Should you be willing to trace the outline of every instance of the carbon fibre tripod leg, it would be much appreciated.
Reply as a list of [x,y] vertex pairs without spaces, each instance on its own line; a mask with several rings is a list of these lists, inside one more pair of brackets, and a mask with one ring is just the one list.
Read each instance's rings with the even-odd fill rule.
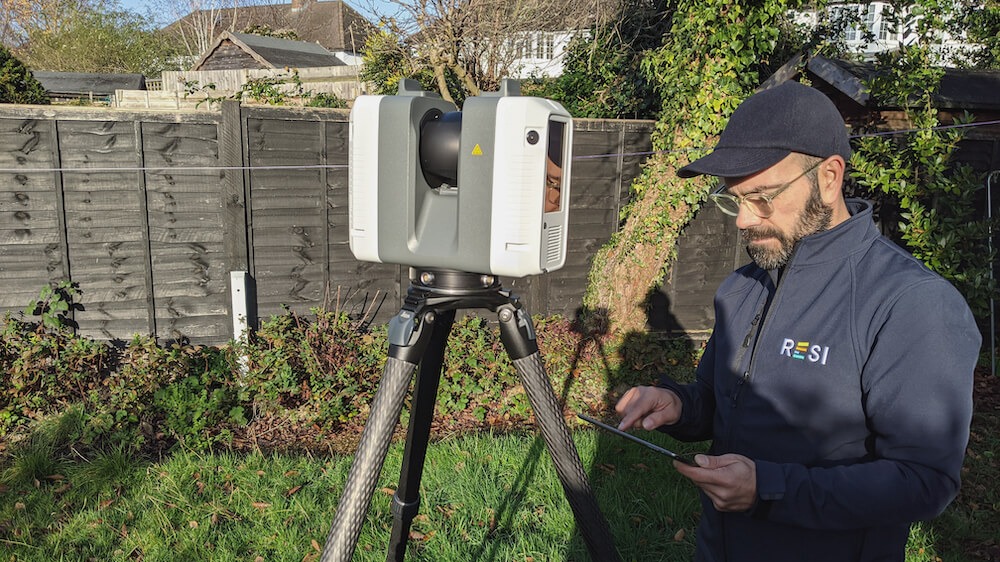
[[583,537],[594,562],[619,562],[620,557],[615,548],[608,524],[598,506],[584,469],[563,417],[562,412],[545,371],[534,336],[531,318],[523,309],[512,304],[506,304],[498,308],[502,340],[524,386],[565,493]]
[[371,413],[363,431],[321,558],[321,562],[349,562],[355,550],[365,516],[370,504],[376,481],[384,463],[394,428],[398,420],[411,377],[417,366],[413,358],[421,356],[431,337],[434,313],[415,315],[411,310],[402,310],[392,321],[389,328],[390,348],[381,383],[371,407]]

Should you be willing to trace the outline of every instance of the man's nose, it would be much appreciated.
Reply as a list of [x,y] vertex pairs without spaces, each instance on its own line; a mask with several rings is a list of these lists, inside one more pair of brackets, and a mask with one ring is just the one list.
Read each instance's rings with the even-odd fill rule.
[[759,217],[750,210],[748,205],[741,202],[736,219],[736,225],[739,229],[744,230],[749,227],[755,226],[759,225],[762,221]]

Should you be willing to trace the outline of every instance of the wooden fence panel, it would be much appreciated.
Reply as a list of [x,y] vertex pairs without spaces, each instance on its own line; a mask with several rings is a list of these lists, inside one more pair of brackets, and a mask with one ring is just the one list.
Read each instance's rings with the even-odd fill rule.
[[187,338],[199,341],[223,341],[230,336],[228,277],[223,237],[224,219],[221,184],[225,174],[220,169],[220,139],[218,122],[200,123],[142,123],[145,194],[147,205],[155,314],[154,331],[158,336],[173,339]]
[[58,154],[55,123],[49,120],[33,118],[8,117],[0,119],[0,168],[10,170],[0,173],[0,181],[4,187],[0,192],[0,282],[4,288],[0,293],[0,311],[19,312],[32,300],[38,296],[41,287],[62,277],[66,266],[64,240],[62,234],[62,208],[60,176],[48,170],[58,167]]
[[[254,116],[247,119],[249,155],[251,227],[254,273],[256,279],[259,313],[264,317],[281,313],[283,305],[302,315],[323,302],[328,267],[326,207],[323,176],[324,170],[317,167],[325,164],[324,128],[322,122],[291,119],[267,119]],[[285,169],[265,169],[273,166],[293,166]]]
[[66,170],[62,175],[67,200],[65,219],[72,280],[83,289],[80,301],[84,309],[74,315],[82,335],[109,340],[123,333],[148,333],[152,330],[150,310],[152,304],[151,281],[148,275],[149,253],[146,210],[138,168],[141,154],[133,122],[121,120],[72,120],[58,122],[61,163]]
[[[261,319],[288,309],[304,314],[314,307],[335,308],[379,324],[397,314],[408,284],[406,266],[358,262],[350,252],[348,240],[348,113],[343,110],[248,107],[229,102],[212,112],[139,112],[96,109],[0,106],[0,279],[7,285],[0,295],[0,312],[19,312],[48,283],[67,278],[79,284],[83,309],[75,314],[82,335],[104,339],[129,339],[135,334],[154,334],[161,339],[187,339],[201,343],[222,343],[231,338],[229,271],[246,269],[256,283],[257,314]],[[592,256],[617,228],[617,216],[642,159],[621,153],[647,150],[652,123],[580,120],[573,154],[592,158],[574,159],[567,263],[564,268],[545,275],[503,280],[534,313],[572,315],[581,304]]]
[[677,255],[669,270],[667,279],[654,295],[649,317],[649,327],[654,330],[684,334],[696,337],[707,337],[714,323],[714,294],[719,285],[734,269],[750,261],[739,241],[739,232],[732,217],[724,214],[713,203],[705,203],[682,233],[677,245]]

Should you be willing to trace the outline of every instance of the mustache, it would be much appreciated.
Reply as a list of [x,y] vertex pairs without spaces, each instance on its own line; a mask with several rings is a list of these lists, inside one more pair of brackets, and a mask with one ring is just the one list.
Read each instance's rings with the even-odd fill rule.
[[775,229],[767,227],[755,227],[757,228],[741,229],[741,237],[744,243],[748,243],[757,240],[767,238],[782,238],[782,233]]

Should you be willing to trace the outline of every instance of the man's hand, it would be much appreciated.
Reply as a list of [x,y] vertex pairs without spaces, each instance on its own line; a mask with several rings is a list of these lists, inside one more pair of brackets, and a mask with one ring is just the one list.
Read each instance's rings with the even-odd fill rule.
[[615,406],[616,411],[622,418],[617,428],[627,430],[633,427],[639,427],[651,431],[663,425],[676,423],[680,418],[682,407],[679,397],[672,391],[662,388],[641,386],[632,388],[625,393]]
[[696,455],[695,460],[699,466],[694,467],[675,461],[673,463],[678,472],[687,477],[706,493],[717,510],[723,512],[741,512],[749,510],[753,506],[756,499],[756,464],[749,458],[734,454],[726,454],[719,456]]

